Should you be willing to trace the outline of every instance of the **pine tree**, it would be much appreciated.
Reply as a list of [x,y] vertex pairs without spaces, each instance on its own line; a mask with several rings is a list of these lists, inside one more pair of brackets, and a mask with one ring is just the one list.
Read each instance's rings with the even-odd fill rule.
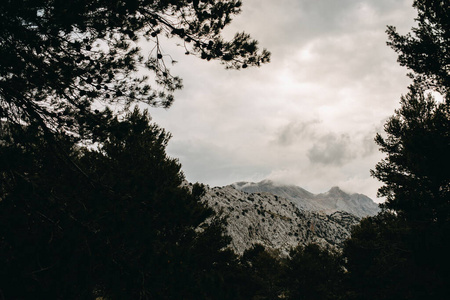
[[414,0],[413,7],[418,11],[417,22],[417,27],[412,28],[412,34],[400,35],[394,26],[389,26],[387,31],[389,38],[388,45],[392,47],[399,55],[398,60],[401,66],[405,66],[413,72],[408,75],[415,79],[416,84],[420,84],[426,88],[430,88],[445,94],[449,93],[450,81],[450,54],[448,50],[450,47],[450,8],[447,1],[443,0]]
[[[222,30],[231,22],[232,17],[240,12],[241,2],[236,0],[214,1],[183,0],[179,1],[155,0],[74,0],[70,1],[54,0],[6,0],[0,2],[0,87],[0,118],[20,124],[38,123],[48,133],[64,130],[76,133],[83,124],[81,117],[92,114],[92,103],[115,104],[126,107],[129,103],[142,102],[154,106],[169,107],[174,100],[173,92],[182,87],[181,79],[171,73],[168,66],[174,62],[170,55],[165,53],[161,40],[167,37],[182,44],[187,54],[191,54],[207,60],[219,60],[228,68],[239,69],[262,64],[269,61],[270,54],[265,50],[259,51],[255,40],[245,33],[239,33],[228,42],[221,37]],[[143,53],[139,47],[146,40],[154,49],[149,53]],[[137,71],[142,68],[146,69],[153,75],[151,80]]]
[[[382,206],[383,212],[377,216],[365,219],[355,229],[345,247],[349,299],[447,299],[450,292],[448,285],[450,279],[448,272],[450,245],[448,238],[450,234],[450,136],[449,60],[448,51],[450,43],[449,8],[445,1],[433,0],[416,0],[413,5],[418,11],[418,27],[412,29],[413,35],[400,36],[392,26],[388,28],[389,44],[399,55],[399,62],[413,71],[410,75],[414,80],[407,94],[401,98],[401,106],[385,124],[385,135],[377,134],[375,141],[386,156],[370,173],[384,184],[379,190],[379,195],[386,197],[386,201]],[[427,89],[431,89],[441,94],[442,100],[437,100]]]
[[209,299],[219,292],[224,299],[236,299],[239,294],[237,288],[231,289],[227,282],[232,282],[236,256],[226,248],[229,240],[224,234],[224,223],[218,218],[208,221],[213,212],[201,201],[202,187],[196,184],[191,190],[183,186],[183,178],[178,161],[167,156],[165,148],[170,135],[150,122],[149,117],[136,109],[120,121],[111,113],[102,121],[96,148],[88,148],[77,143],[77,139],[67,135],[58,136],[57,142],[68,155],[86,174],[69,168],[48,150],[50,146],[37,127],[8,125],[8,133],[1,137],[0,152],[1,187],[0,216],[0,291],[5,298],[84,299],[103,297],[110,299],[138,298],[143,299]]
[[401,98],[401,107],[385,125],[387,137],[383,138],[379,133],[376,137],[376,141],[382,151],[388,156],[377,165],[371,174],[385,184],[379,191],[380,195],[387,198],[383,206],[387,209],[392,209],[412,222],[426,226],[432,223],[445,223],[449,221],[450,203],[450,149],[450,107],[449,102],[445,101],[441,103],[437,102],[430,94],[425,95],[425,91],[418,86],[411,86],[407,95]]

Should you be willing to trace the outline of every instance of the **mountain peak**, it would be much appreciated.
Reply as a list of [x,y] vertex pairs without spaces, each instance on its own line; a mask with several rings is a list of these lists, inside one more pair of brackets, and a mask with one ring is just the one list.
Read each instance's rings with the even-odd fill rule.
[[241,181],[233,183],[230,185],[239,190],[242,190],[254,187],[264,187],[268,188],[270,187],[274,187],[278,184],[273,181],[269,179],[264,179],[264,180],[257,182],[253,182]]
[[375,215],[379,210],[378,205],[366,196],[359,194],[350,194],[345,192],[337,186],[333,186],[328,192],[315,195],[300,187],[293,185],[280,184],[267,179],[257,183],[249,182],[238,182],[231,185],[238,190],[250,193],[259,193],[264,192],[288,199],[298,207],[305,210],[312,211],[319,211],[327,213],[332,213],[338,211],[345,211],[360,217],[364,217],[370,215]]
[[268,179],[265,179],[257,183],[258,184],[270,185],[274,185],[274,182],[272,180]]
[[341,195],[348,194],[346,193],[341,189],[337,186],[333,186],[327,193],[333,195]]

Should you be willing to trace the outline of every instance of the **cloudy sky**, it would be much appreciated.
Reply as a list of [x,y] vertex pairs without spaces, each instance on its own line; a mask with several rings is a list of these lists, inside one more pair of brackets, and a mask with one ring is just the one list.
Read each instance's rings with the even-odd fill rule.
[[402,34],[408,32],[416,15],[410,0],[243,0],[243,12],[235,18],[224,34],[231,37],[236,31],[244,31],[250,34],[272,53],[271,63],[258,68],[251,68],[239,71],[226,70],[217,62],[208,62],[189,56],[185,56],[182,48],[167,46],[163,49],[179,62],[170,70],[183,78],[184,89],[176,93],[176,101],[170,109],[149,109],[154,121],[173,134],[167,150],[170,156],[179,158],[188,181],[197,181],[214,186],[222,186],[238,181],[257,181],[268,179],[300,186],[314,193],[325,192],[333,186],[339,186],[346,191],[363,193],[374,199],[380,183],[371,177],[369,171],[383,156],[373,141],[376,132],[382,132],[383,124],[399,105],[400,96],[406,92],[409,80],[406,76],[407,70],[398,65],[395,52],[386,45],[386,25],[395,25]]

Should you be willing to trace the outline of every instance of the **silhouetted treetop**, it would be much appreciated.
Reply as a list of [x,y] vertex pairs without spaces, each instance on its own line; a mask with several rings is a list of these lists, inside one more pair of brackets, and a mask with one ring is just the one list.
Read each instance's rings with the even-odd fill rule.
[[450,7],[447,0],[415,0],[412,6],[418,10],[417,27],[412,27],[412,34],[400,35],[394,26],[389,26],[387,31],[389,38],[388,45],[392,47],[399,55],[398,60],[400,64],[412,70],[416,74],[410,74],[411,77],[425,85],[426,88],[431,88],[443,93],[449,92],[450,84]]
[[[450,101],[449,93],[450,83],[450,57],[448,51],[450,44],[450,21],[448,1],[434,0],[415,0],[413,6],[418,10],[417,27],[412,29],[413,32],[401,37],[392,26],[388,28],[389,44],[399,55],[399,62],[414,72],[409,76],[415,80],[409,87],[409,92],[401,98],[400,107],[384,126],[385,135],[377,134],[375,141],[386,156],[370,173],[385,184],[378,190],[378,194],[386,197],[386,202],[382,204],[383,211],[376,216],[365,219],[353,230],[351,239],[346,242],[345,249],[348,291],[349,299],[448,299],[450,277],[448,272],[450,244],[448,238],[450,231]],[[442,101],[427,93],[429,89],[439,92],[443,97]]]
[[387,197],[384,207],[406,215],[416,221],[429,222],[438,221],[447,222],[449,217],[450,181],[450,161],[449,157],[450,149],[450,106],[448,102],[439,103],[430,95],[426,95],[419,86],[409,86],[410,92],[401,98],[401,106],[385,125],[386,138],[378,134],[375,140],[387,157],[376,165],[375,170],[371,171],[373,176],[382,181],[385,185],[379,189],[379,195]]
[[[173,92],[182,87],[182,80],[170,72],[168,66],[174,62],[170,55],[164,53],[161,47],[161,38],[175,38],[185,46],[186,53],[208,60],[219,60],[228,68],[240,69],[249,66],[258,66],[269,61],[270,53],[265,50],[259,51],[257,44],[248,34],[238,32],[230,42],[222,39],[221,32],[234,16],[240,12],[241,2],[233,0],[188,1],[146,0],[6,0],[0,2],[0,86],[0,118],[28,123],[37,121],[53,129],[61,128],[77,132],[77,116],[90,113],[92,102],[107,104],[118,103],[125,105],[136,100],[154,106],[169,107],[173,101]],[[155,45],[149,53],[143,53],[139,47],[139,41],[145,40]],[[137,72],[141,67],[151,71],[151,79]]]

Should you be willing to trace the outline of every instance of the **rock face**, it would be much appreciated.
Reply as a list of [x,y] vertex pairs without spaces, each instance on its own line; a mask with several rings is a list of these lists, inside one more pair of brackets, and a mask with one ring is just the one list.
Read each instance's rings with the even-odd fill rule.
[[376,215],[380,210],[377,204],[368,197],[361,194],[349,194],[336,187],[331,188],[328,192],[315,195],[297,186],[291,185],[284,185],[275,183],[269,180],[265,180],[257,183],[249,182],[238,182],[231,185],[239,190],[250,193],[260,192],[267,192],[287,199],[294,203],[298,208],[309,211],[318,211],[327,214],[331,214],[338,211],[343,211],[354,215],[360,218],[368,216]]
[[256,243],[262,244],[266,247],[279,250],[282,255],[286,255],[290,249],[300,244],[317,243],[324,247],[339,248],[343,242],[350,236],[351,227],[359,222],[359,218],[348,213],[339,211],[329,214],[322,212],[309,211],[302,209],[286,198],[264,192],[248,193],[239,190],[232,186],[206,188],[206,193],[203,199],[217,212],[228,217],[227,230],[232,239],[231,246],[237,253],[241,253]]

